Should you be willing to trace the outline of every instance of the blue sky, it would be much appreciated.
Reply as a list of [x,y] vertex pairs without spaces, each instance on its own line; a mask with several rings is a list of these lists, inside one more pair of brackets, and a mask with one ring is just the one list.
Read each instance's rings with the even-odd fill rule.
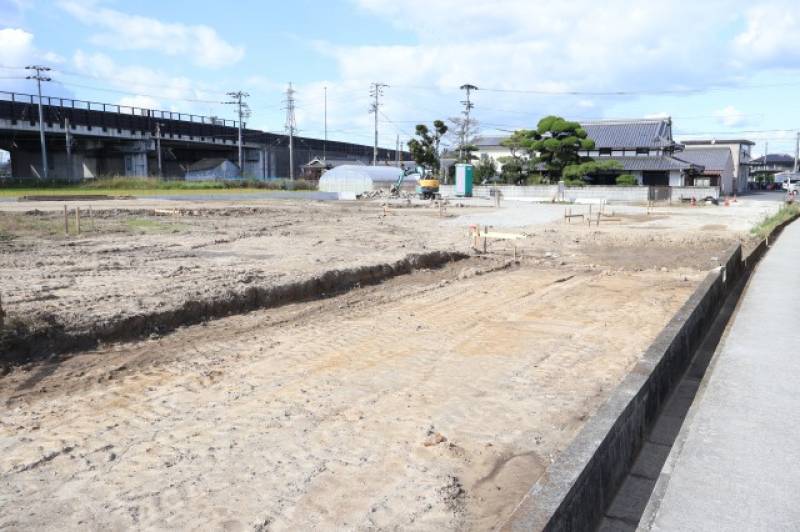
[[381,145],[393,146],[398,133],[406,141],[417,122],[455,116],[461,111],[459,85],[468,82],[477,85],[474,115],[485,135],[531,126],[546,113],[579,119],[628,118],[671,115],[675,133],[684,137],[744,137],[756,141],[758,155],[769,141],[771,152],[792,152],[800,112],[793,99],[800,85],[800,22],[795,1],[679,0],[656,3],[629,0],[550,2],[519,0],[472,2],[449,0],[364,0],[272,2],[241,1],[227,4],[207,1],[0,0],[0,90],[34,91],[18,67],[32,63],[47,64],[54,69],[45,93],[98,101],[232,117],[233,108],[221,104],[227,91],[242,89],[250,93],[250,125],[275,132],[284,130],[283,91],[290,80],[298,91],[297,123],[303,135],[323,135],[323,87],[328,87],[329,138],[372,143],[372,117],[368,114],[370,81],[388,83],[380,116]]

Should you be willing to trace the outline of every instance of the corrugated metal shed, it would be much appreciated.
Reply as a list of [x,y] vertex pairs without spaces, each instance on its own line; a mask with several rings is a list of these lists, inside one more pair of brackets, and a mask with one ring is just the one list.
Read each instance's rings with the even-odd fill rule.
[[704,148],[688,149],[680,153],[678,157],[682,160],[704,167],[705,171],[724,171],[733,169],[733,158],[730,150],[727,146],[716,148]]
[[241,179],[241,173],[237,165],[227,159],[221,158],[205,158],[191,165],[186,171],[185,178],[188,181],[213,180]]
[[654,149],[671,147],[675,145],[672,136],[670,119],[644,119],[642,120],[608,121],[586,122],[582,123],[582,127],[587,131],[588,137],[595,141],[596,149],[624,149],[647,148]]

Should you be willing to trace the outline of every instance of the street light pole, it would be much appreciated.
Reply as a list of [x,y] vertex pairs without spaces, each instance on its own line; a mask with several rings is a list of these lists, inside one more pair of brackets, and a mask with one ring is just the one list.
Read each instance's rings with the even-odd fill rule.
[[28,70],[32,70],[37,71],[35,75],[26,76],[26,79],[34,79],[37,81],[38,101],[39,128],[40,134],[41,153],[43,173],[44,179],[48,179],[48,170],[46,144],[44,128],[41,85],[41,81],[51,81],[51,78],[42,74],[42,72],[51,71],[49,67],[37,65],[32,65],[24,67]]

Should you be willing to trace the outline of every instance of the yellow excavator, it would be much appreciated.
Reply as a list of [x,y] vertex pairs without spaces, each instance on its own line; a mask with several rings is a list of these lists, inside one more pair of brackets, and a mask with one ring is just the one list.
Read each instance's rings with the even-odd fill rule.
[[402,184],[407,176],[413,174],[419,174],[418,182],[415,191],[420,199],[434,199],[439,197],[440,183],[438,179],[432,175],[427,175],[427,172],[423,169],[420,171],[416,169],[406,169],[399,177],[397,181],[391,188],[391,194],[399,194]]
[[440,183],[436,177],[432,176],[427,176],[423,174],[420,178],[416,187],[416,191],[420,198],[421,199],[434,199],[439,197]]

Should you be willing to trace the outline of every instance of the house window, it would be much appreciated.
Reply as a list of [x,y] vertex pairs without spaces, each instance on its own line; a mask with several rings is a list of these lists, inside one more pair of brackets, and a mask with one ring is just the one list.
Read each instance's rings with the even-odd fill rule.
[[649,149],[647,148],[636,148],[636,154],[639,155],[649,155]]
[[602,156],[609,156],[613,153],[612,152],[611,148],[600,148],[599,151],[599,155]]

